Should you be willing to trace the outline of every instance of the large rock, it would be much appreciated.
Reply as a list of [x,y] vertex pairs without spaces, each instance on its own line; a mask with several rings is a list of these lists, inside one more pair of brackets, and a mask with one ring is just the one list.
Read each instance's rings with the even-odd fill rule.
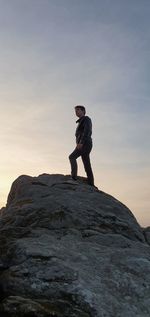
[[86,184],[84,179],[80,178],[78,182],[70,183],[68,176],[43,174],[38,177],[21,176],[13,183],[6,207],[1,210],[0,227],[0,267],[1,271],[0,280],[1,299],[0,312],[4,317],[28,317],[42,317],[46,316],[67,317],[150,317],[150,247],[145,235],[131,212],[127,207],[111,196]]

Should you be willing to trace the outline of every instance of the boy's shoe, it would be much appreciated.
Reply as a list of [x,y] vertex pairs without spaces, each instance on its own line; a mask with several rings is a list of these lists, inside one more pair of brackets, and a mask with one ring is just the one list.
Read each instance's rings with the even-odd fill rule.
[[75,177],[71,176],[72,180],[77,181],[77,177]]
[[94,186],[96,185],[90,184],[89,184],[91,187],[98,191],[99,191],[98,187]]
[[77,179],[78,178],[74,177],[70,176],[66,182],[66,183],[73,184],[73,185],[78,184]]

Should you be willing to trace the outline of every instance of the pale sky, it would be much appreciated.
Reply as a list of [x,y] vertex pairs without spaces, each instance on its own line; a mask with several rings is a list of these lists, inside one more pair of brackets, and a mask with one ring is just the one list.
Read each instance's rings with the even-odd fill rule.
[[[75,104],[84,105],[93,122],[93,150],[91,156],[91,160],[95,177],[95,184],[102,190],[112,195],[128,206],[142,226],[150,226],[150,195],[149,191],[150,167],[150,91],[149,87],[150,77],[150,0],[4,0],[0,0],[0,125],[1,152],[0,157],[0,207],[4,206],[12,183],[17,177],[23,174],[34,176],[44,173],[55,173],[70,174],[70,168],[68,157],[75,147],[75,140],[74,133],[76,127],[74,109]],[[86,176],[79,158],[79,175]]]

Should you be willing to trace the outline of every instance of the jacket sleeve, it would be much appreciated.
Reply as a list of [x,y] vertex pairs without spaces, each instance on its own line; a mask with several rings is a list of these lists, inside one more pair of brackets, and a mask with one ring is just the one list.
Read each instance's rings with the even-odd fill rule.
[[86,117],[85,121],[84,119],[84,128],[80,139],[79,144],[84,144],[87,140],[91,138],[92,130],[92,123],[90,118],[89,117]]

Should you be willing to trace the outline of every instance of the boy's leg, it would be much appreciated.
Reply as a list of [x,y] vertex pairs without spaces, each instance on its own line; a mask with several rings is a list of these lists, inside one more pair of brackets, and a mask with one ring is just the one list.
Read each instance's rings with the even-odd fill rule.
[[81,156],[81,151],[76,148],[69,156],[69,158],[71,166],[71,175],[73,179],[76,179],[77,177],[77,171],[78,167],[77,165],[77,161],[76,161],[79,156]]
[[88,183],[89,184],[93,186],[94,186],[94,178],[91,166],[90,157],[90,153],[92,149],[92,143],[88,143],[87,145],[86,143],[84,147],[83,147],[81,155],[85,171],[87,175],[87,179]]
[[91,166],[90,158],[89,153],[84,153],[82,156],[82,160],[84,165],[85,171],[87,175],[87,178],[88,184],[94,186],[94,178]]

